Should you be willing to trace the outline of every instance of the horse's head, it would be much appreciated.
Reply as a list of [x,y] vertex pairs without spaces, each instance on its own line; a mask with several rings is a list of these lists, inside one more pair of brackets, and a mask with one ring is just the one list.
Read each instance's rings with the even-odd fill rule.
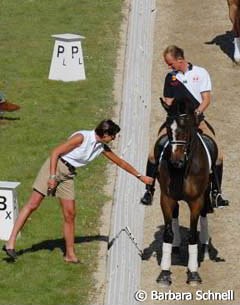
[[168,113],[166,122],[167,134],[169,139],[170,147],[170,151],[171,151],[169,160],[172,165],[176,168],[184,168],[187,157],[187,154],[189,149],[192,138],[193,132],[197,133],[196,132],[196,118],[194,114],[194,110],[193,110],[189,100],[185,98],[181,100],[174,100],[172,106],[168,109]]

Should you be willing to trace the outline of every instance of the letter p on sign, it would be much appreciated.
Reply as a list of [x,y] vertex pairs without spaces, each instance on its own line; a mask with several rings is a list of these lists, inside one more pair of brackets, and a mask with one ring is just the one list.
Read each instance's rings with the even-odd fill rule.
[[83,55],[81,41],[84,37],[79,35],[73,34],[59,34],[51,36],[55,38],[55,43],[52,58],[50,70],[48,79],[53,80],[59,80],[67,82],[74,81],[85,80],[86,78],[84,66]]

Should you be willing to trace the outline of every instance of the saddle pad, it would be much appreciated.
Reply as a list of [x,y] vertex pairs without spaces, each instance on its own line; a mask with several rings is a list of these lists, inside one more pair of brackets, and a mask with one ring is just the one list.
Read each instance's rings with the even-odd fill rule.
[[211,174],[212,170],[212,161],[210,153],[202,137],[199,133],[197,133],[199,138],[200,138],[202,144],[206,152],[208,160],[209,167],[209,171]]

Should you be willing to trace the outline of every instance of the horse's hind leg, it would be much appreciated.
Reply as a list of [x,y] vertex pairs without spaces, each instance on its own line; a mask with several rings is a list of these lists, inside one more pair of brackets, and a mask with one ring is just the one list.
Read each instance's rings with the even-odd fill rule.
[[209,239],[208,224],[207,213],[212,213],[212,211],[210,199],[209,197],[210,193],[210,184],[205,192],[204,199],[204,206],[202,210],[201,209],[200,220],[200,229],[199,240],[201,244],[201,252],[202,260],[208,260],[209,258]]
[[179,222],[179,204],[177,202],[175,209],[174,207],[172,222],[173,237],[174,235],[173,242],[173,252],[177,253],[178,251],[179,253],[179,249],[181,241],[180,231]]
[[199,238],[201,245],[201,249],[203,257],[203,260],[208,260],[209,258],[209,240],[208,225],[208,221],[207,216],[203,217],[204,216],[200,216],[200,231]]

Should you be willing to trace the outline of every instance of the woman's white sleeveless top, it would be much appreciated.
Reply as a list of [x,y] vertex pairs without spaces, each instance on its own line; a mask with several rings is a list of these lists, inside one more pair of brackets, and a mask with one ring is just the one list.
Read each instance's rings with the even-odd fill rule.
[[73,166],[77,168],[78,167],[84,166],[86,165],[97,157],[103,152],[104,148],[104,144],[100,142],[97,142],[95,132],[94,130],[89,131],[85,130],[81,130],[83,131],[78,131],[74,133],[70,136],[70,138],[75,135],[78,134],[82,134],[84,138],[84,139],[81,145],[68,153],[61,157]]

